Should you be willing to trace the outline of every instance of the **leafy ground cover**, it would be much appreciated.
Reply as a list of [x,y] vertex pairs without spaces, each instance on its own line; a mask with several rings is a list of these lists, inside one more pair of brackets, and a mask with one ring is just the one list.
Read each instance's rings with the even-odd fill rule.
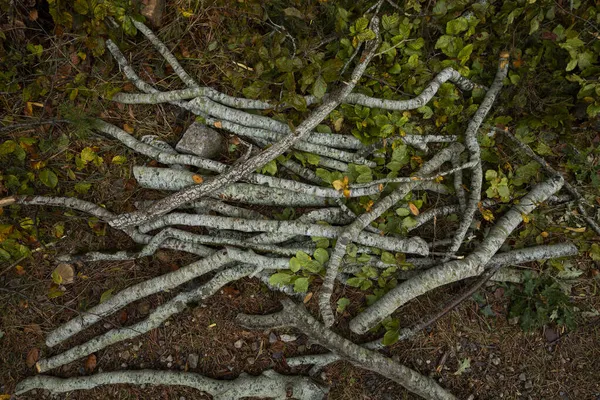
[[[133,164],[155,165],[91,131],[89,117],[99,116],[137,137],[152,133],[173,144],[194,117],[169,106],[121,105],[104,99],[119,92],[134,92],[104,48],[104,39],[112,38],[140,69],[143,77],[164,89],[180,88],[172,70],[137,34],[131,18],[140,18],[135,5],[124,2],[56,2],[2,6],[0,97],[2,102],[1,195],[42,194],[77,196],[117,212],[133,210],[133,201],[155,199],[157,194],[139,189],[131,174]],[[578,186],[590,204],[599,203],[599,180],[597,115],[600,110],[597,6],[576,2],[407,2],[398,9],[387,3],[381,25],[382,44],[358,91],[379,97],[414,96],[443,68],[452,67],[479,84],[491,83],[500,51],[509,49],[512,65],[487,129],[507,127]],[[533,215],[510,241],[517,247],[569,239],[577,244],[581,256],[575,261],[532,264],[527,268],[542,274],[519,285],[490,286],[413,341],[396,343],[388,351],[404,363],[439,380],[461,398],[474,394],[479,398],[596,398],[600,392],[593,373],[598,367],[597,286],[598,237],[584,223],[573,205]],[[307,109],[304,94],[321,98],[333,87],[358,44],[373,37],[363,14],[370,5],[347,2],[237,2],[179,2],[173,2],[159,33],[190,73],[204,84],[237,96],[285,102],[294,108],[284,112],[272,111],[270,116],[292,124],[299,122]],[[10,393],[44,351],[43,334],[120,289],[183,266],[189,259],[164,251],[150,258],[132,261],[76,265],[72,284],[55,271],[54,256],[77,251],[131,248],[131,243],[98,219],[50,208],[2,207],[0,238],[2,298],[2,391]],[[206,307],[198,306],[134,342],[112,347],[84,361],[61,368],[57,374],[67,376],[128,367],[191,368],[218,378],[233,378],[243,371],[257,374],[271,364],[285,372],[285,358],[311,349],[305,338],[290,343],[268,333],[244,331],[232,323],[237,312],[264,312],[276,308],[276,297],[252,279],[225,287]],[[433,101],[415,111],[386,111],[343,104],[318,130],[356,136],[367,144],[394,135],[427,134],[461,135],[484,92],[466,96],[450,84],[444,84]],[[543,177],[540,165],[515,151],[503,135],[480,135],[485,164],[485,196],[498,204],[482,211],[481,230],[506,208],[502,207]],[[321,378],[332,384],[331,398],[403,398],[402,389],[341,362],[327,369]],[[391,160],[372,167],[352,166],[345,174],[317,168],[316,173],[341,191],[349,184],[393,177],[422,163],[423,153],[411,146],[398,145],[391,149]],[[343,330],[359,304],[382,295],[390,281],[372,281],[369,269],[358,272],[339,299]],[[401,233],[411,228],[415,214],[444,203],[442,198],[424,194],[381,216],[376,227],[385,231]],[[198,394],[175,388],[137,389],[107,388],[93,391],[93,396],[197,398]],[[403,311],[402,323],[414,321],[464,287],[458,284],[438,291]],[[129,324],[172,296],[166,292],[127,308],[105,326]],[[423,236],[431,239],[455,223],[452,215],[423,230]],[[233,136],[222,161],[231,162],[241,156],[240,142]],[[297,151],[290,157],[310,167],[321,160],[314,154]],[[264,213],[289,218],[300,210],[259,208]],[[361,213],[373,205],[367,197],[348,204]],[[190,353],[201,358],[196,368],[190,366]],[[276,174],[278,164],[271,164],[264,172]],[[311,291],[303,279],[299,291]],[[393,332],[395,320],[385,326]],[[320,279],[310,275],[313,286]]]

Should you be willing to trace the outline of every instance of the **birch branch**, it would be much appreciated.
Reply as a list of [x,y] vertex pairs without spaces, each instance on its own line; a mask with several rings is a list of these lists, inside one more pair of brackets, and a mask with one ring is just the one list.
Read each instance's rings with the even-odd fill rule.
[[138,225],[158,216],[163,215],[181,205],[194,200],[218,189],[232,182],[243,178],[260,168],[283,153],[296,143],[302,140],[332,111],[337,107],[340,103],[355,87],[373,56],[379,42],[378,38],[367,45],[367,49],[354,71],[350,80],[333,94],[314,111],[291,134],[267,149],[243,163],[234,166],[225,173],[203,184],[184,189],[159,201],[147,210],[121,215],[110,221],[111,226],[120,227]]
[[[348,245],[357,240],[362,230],[395,204],[407,195],[416,185],[416,181],[411,180],[409,183],[405,183],[401,185],[389,195],[379,201],[371,208],[370,212],[361,215],[351,224],[342,230],[330,257],[329,264],[321,289],[319,296],[319,306],[326,327],[330,327],[336,321],[330,304],[336,278]],[[441,151],[422,166],[417,178],[428,176],[445,162],[451,160],[454,154],[462,152],[464,148],[460,143],[453,143]]]
[[212,395],[214,400],[225,400],[252,397],[263,397],[282,399],[287,398],[287,393],[291,392],[293,397],[303,400],[321,400],[328,390],[323,386],[317,384],[306,377],[280,375],[273,371],[266,371],[257,377],[244,374],[233,380],[216,380],[196,373],[156,370],[129,370],[98,373],[93,375],[70,378],[59,378],[51,376],[40,375],[27,378],[19,383],[16,388],[16,394],[21,395],[34,389],[50,391],[52,395],[79,390],[89,390],[100,386],[120,384],[139,385],[157,385],[186,386]]
[[[491,279],[498,281],[513,281],[514,277],[510,275],[506,277],[503,272],[507,266],[523,264],[529,262],[572,256],[578,255],[578,251],[577,247],[571,243],[561,243],[561,244],[532,247],[496,254],[485,266],[487,272],[491,269],[496,269],[496,273],[492,275]],[[319,370],[332,363],[343,359],[335,353],[325,353],[316,355],[308,355],[289,358],[286,361],[288,366],[295,367],[310,364],[315,364],[311,371]],[[399,333],[399,340],[408,340],[425,327],[425,325],[419,329],[415,327],[405,328],[401,329]],[[373,341],[362,344],[360,346],[373,350],[378,350],[385,347],[382,343],[380,338]],[[419,274],[420,270],[411,270],[407,271],[400,271],[404,274],[410,273]],[[385,265],[385,269],[391,265]]]
[[350,324],[350,328],[354,333],[363,334],[401,306],[409,301],[422,294],[444,285],[474,276],[480,275],[483,271],[484,267],[498,250],[506,239],[521,222],[522,216],[530,213],[541,203],[561,188],[564,181],[560,178],[554,177],[537,185],[505,214],[491,229],[489,233],[476,250],[462,260],[456,260],[448,262],[428,270],[414,278],[404,282],[386,294],[378,301],[353,319]]
[[461,220],[458,228],[454,235],[454,242],[447,252],[446,260],[450,259],[459,249],[472,222],[481,199],[481,193],[483,182],[483,175],[481,163],[481,150],[478,142],[477,133],[483,121],[491,109],[496,98],[502,87],[504,79],[507,75],[509,63],[509,52],[501,52],[497,73],[492,84],[475,114],[469,123],[465,132],[465,144],[469,154],[469,160],[477,162],[477,165],[471,169],[471,176],[469,197],[464,210],[461,216]]
[[[345,199],[346,195],[351,198],[381,194],[381,190],[378,185],[371,185],[351,188],[347,194],[330,187],[327,188],[279,178],[256,174],[252,180],[257,183],[251,184],[233,183],[209,195],[223,199],[234,197],[239,201],[250,204],[283,205],[278,198],[283,197],[291,202],[286,206],[294,206],[293,204],[319,205],[336,204],[332,199]],[[203,181],[211,179],[211,176],[205,176],[188,171],[174,170],[167,168],[162,168],[139,166],[133,166],[134,177],[143,188],[162,190],[177,190],[199,184],[197,182],[199,176]],[[238,199],[241,195],[246,201]]]
[[290,299],[284,299],[282,303],[284,308],[279,313],[262,316],[239,314],[236,320],[244,327],[259,329],[282,327],[295,327],[315,340],[320,344],[334,352],[358,367],[373,371],[398,383],[410,391],[426,399],[450,399],[455,400],[456,398],[436,383],[433,379],[423,376],[415,371],[391,360],[380,354],[357,345],[328,329],[309,314],[303,306],[296,305]]
[[[540,164],[551,176],[561,176],[563,175],[556,170],[543,158],[539,156],[525,143],[520,140],[506,129],[493,128],[497,131],[501,132],[506,136],[530,157]],[[600,225],[592,218],[588,214],[584,206],[584,199],[575,187],[568,182],[565,181],[564,188],[567,192],[573,196],[577,204],[578,209],[584,219],[590,228],[591,228],[595,231],[597,235],[600,235]]]
[[[182,293],[153,310],[146,319],[130,326],[112,329],[103,334],[97,336],[82,344],[75,346],[64,352],[46,359],[40,360],[36,365],[38,372],[45,372],[67,364],[119,342],[132,339],[148,332],[158,327],[171,316],[183,311],[188,303],[202,301],[215,294],[222,287],[232,282],[253,274],[257,271],[257,265],[241,264],[220,271],[209,281],[196,289]],[[263,271],[281,268],[279,264],[273,264],[266,260],[260,267]]]
[[[144,233],[172,225],[195,226],[202,226],[220,229],[248,232],[264,232],[333,238],[338,238],[342,231],[340,227],[304,223],[296,221],[256,220],[249,220],[207,215],[197,215],[181,213],[170,213],[140,227],[140,231]],[[423,255],[427,255],[429,251],[426,242],[418,237],[403,239],[381,236],[369,233],[363,233],[358,235],[355,241],[363,245],[399,252]]]

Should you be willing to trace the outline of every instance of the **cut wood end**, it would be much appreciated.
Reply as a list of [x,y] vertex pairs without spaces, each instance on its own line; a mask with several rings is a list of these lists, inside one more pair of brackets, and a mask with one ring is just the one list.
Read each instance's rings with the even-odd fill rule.
[[196,184],[200,184],[203,183],[204,180],[202,176],[198,175],[193,175],[192,180],[193,178],[193,180]]
[[0,200],[0,208],[6,206],[12,205],[12,204],[16,203],[16,197],[14,196],[10,196],[12,197],[8,197],[1,199]]
[[42,371],[41,372],[41,368],[38,361],[37,363],[36,361],[35,368],[35,369],[37,373],[41,373]]

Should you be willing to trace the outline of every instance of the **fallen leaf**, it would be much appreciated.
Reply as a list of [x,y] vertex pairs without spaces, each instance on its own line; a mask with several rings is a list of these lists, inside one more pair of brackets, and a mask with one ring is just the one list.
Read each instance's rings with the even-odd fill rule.
[[193,175],[192,177],[193,181],[197,184],[199,184],[203,183],[204,180],[202,176],[198,175]]
[[39,359],[39,349],[37,348],[32,348],[28,353],[26,357],[26,363],[29,368],[33,367],[37,362]]
[[222,122],[220,121],[216,121],[214,124],[215,127],[220,129],[221,127],[222,129]]
[[313,292],[309,292],[304,298],[303,303],[305,304],[309,302],[313,296]]
[[134,132],[134,128],[130,125],[129,124],[125,124],[124,123],[123,128],[126,132],[131,134],[132,133]]
[[15,268],[15,271],[17,275],[21,276],[25,274],[26,272],[23,266],[19,265],[18,264]]
[[240,291],[230,286],[224,286],[222,290],[224,294],[231,296],[239,295]]
[[29,19],[32,21],[36,21],[38,18],[38,11],[35,9],[31,9],[29,13]]
[[37,324],[33,324],[25,326],[23,332],[26,334],[42,335],[43,333],[40,326]]
[[586,229],[585,227],[581,227],[577,228],[566,227],[565,229],[568,231],[569,231],[577,233],[582,233],[586,231]]
[[460,364],[457,370],[454,374],[455,375],[460,375],[470,368],[471,364],[470,365],[471,359],[469,358],[465,358]]
[[90,354],[86,360],[85,363],[85,370],[89,373],[93,372],[95,370],[97,363],[97,359],[95,355],[94,354]]
[[63,284],[69,284],[73,283],[74,277],[74,269],[72,265],[70,264],[64,263],[60,263],[55,269],[53,273],[53,275],[55,274],[59,276],[60,276],[62,285]]
[[8,394],[4,394],[0,395],[0,400],[10,400],[12,395]]
[[119,320],[123,325],[123,323],[127,322],[128,316],[128,314],[126,310],[122,310],[119,315]]

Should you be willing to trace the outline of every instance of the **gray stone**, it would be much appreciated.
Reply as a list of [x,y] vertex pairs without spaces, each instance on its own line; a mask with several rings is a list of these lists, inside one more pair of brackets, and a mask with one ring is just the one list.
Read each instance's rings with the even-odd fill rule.
[[225,141],[219,133],[205,125],[195,122],[189,126],[176,146],[176,150],[180,152],[196,155],[203,158],[212,159],[217,158],[221,154],[225,147]]
[[296,341],[297,337],[298,336],[292,335],[283,334],[281,335],[280,336],[280,340],[284,342],[291,342]]
[[145,5],[142,10],[142,14],[147,18],[154,27],[160,27],[165,8],[165,0],[141,0]]
[[197,354],[196,354],[193,353],[188,355],[188,366],[193,369],[195,369],[196,368],[198,364],[199,358]]

